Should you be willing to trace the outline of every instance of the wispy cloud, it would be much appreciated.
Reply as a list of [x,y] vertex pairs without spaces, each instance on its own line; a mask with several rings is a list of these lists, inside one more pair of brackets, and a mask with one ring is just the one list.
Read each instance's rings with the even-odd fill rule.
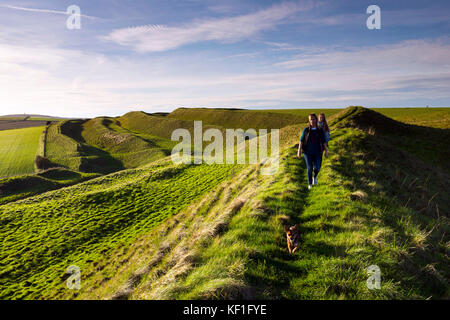
[[[274,65],[271,69],[242,71],[201,73],[189,72],[209,63],[212,57],[196,58],[191,69],[186,69],[188,58],[183,61],[172,59],[156,59],[152,56],[131,60],[74,50],[45,47],[19,46],[0,44],[0,87],[3,91],[0,115],[13,109],[34,113],[47,113],[66,116],[79,116],[118,115],[131,110],[141,109],[149,111],[169,111],[179,106],[246,107],[343,106],[353,104],[372,106],[400,105],[404,106],[443,105],[450,99],[450,44],[444,40],[436,41],[425,40],[405,41],[396,44],[338,50],[334,48],[316,55],[317,47],[303,47],[304,55],[281,65]],[[299,60],[305,63],[306,68],[299,67]],[[294,61],[297,67],[292,69]]]
[[140,52],[154,52],[170,50],[189,44],[204,41],[209,41],[213,40],[228,43],[236,42],[241,40],[250,38],[259,32],[273,28],[298,12],[311,9],[315,5],[310,2],[302,3],[284,3],[249,14],[226,18],[197,20],[181,26],[146,25],[142,26],[120,29],[115,30],[105,37],[106,40],[112,41],[124,46],[129,46]]
[[412,72],[421,70],[428,71],[445,70],[450,70],[450,38],[446,37],[432,40],[409,40],[387,45],[383,45],[360,47],[352,47],[342,48],[332,47],[328,48],[324,47],[319,50],[313,46],[309,51],[307,47],[299,48],[300,54],[296,55],[292,58],[274,65],[290,69],[309,67],[316,67],[332,69],[340,69],[353,68],[361,70],[373,70],[376,64],[378,70],[386,70],[393,72],[400,70],[403,72]]
[[[6,8],[14,10],[26,11],[30,12],[41,13],[55,14],[64,15],[71,15],[71,13],[67,13],[67,11],[62,11],[49,9],[29,8],[17,6],[7,5],[0,5],[0,7]],[[81,14],[79,15],[84,18],[96,20],[101,18],[98,17]]]

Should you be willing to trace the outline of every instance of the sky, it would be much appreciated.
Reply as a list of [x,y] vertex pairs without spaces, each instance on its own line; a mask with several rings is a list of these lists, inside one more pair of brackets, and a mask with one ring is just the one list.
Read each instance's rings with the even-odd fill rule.
[[[207,107],[261,109],[343,107],[358,105],[369,107],[450,107],[450,0],[386,0],[317,0],[268,1],[264,0],[50,0],[28,1],[0,0],[0,114],[27,113],[71,117],[118,116],[130,111],[169,112],[179,107]],[[381,13],[381,29],[368,29],[366,22],[370,15],[366,11],[371,4],[379,6]],[[73,5],[80,7],[80,29],[67,28],[67,20],[72,18],[66,9]]]

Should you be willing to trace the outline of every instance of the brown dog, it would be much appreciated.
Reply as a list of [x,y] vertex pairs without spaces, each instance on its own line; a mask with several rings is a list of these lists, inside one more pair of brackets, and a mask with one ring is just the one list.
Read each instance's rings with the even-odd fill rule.
[[299,246],[299,233],[297,224],[294,224],[296,225],[290,227],[284,226],[284,229],[286,233],[287,237],[287,242],[289,253],[294,253],[298,250]]

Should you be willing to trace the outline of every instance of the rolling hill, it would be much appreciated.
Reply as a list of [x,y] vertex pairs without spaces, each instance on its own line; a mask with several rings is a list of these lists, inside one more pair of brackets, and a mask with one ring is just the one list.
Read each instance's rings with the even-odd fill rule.
[[[448,129],[427,128],[399,122],[367,108],[350,107],[331,116],[332,139],[330,143],[330,157],[324,160],[318,186],[307,190],[305,160],[296,158],[298,138],[305,121],[289,116],[274,120],[276,113],[270,114],[272,121],[265,126],[280,127],[280,168],[274,176],[261,175],[262,165],[173,165],[165,150],[170,150],[170,129],[192,126],[191,117],[204,117],[206,125],[218,128],[232,127],[255,128],[264,124],[268,114],[245,116],[243,110],[192,110],[194,115],[182,109],[168,115],[153,115],[135,112],[116,118],[97,118],[89,120],[67,121],[49,127],[47,142],[48,158],[53,162],[80,170],[88,168],[105,175],[62,188],[0,205],[2,249],[0,260],[0,298],[5,299],[220,299],[406,299],[449,298],[449,271],[448,260],[450,202],[446,192],[450,186],[448,159]],[[288,255],[283,225],[295,223],[300,226],[300,251],[294,255]],[[80,266],[82,274],[81,290],[69,290],[65,287],[66,269],[71,265]],[[371,265],[378,265],[382,273],[381,290],[370,290],[366,287],[367,269]],[[154,149],[162,151],[158,157],[135,163],[130,153]],[[51,171],[45,178],[50,180],[56,177]]]
[[[167,115],[167,118],[174,119],[181,119],[191,121],[200,120],[207,125],[219,126],[225,128],[240,128],[244,130],[251,128],[258,130],[262,128],[266,129],[281,128],[290,125],[304,122],[305,117],[289,114],[276,113],[267,111],[241,110],[218,109],[204,108],[179,108]],[[305,112],[311,112],[309,110]]]

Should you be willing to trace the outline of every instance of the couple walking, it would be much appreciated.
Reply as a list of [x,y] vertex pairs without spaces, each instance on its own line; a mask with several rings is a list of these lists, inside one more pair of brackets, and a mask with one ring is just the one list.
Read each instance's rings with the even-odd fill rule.
[[330,137],[330,131],[326,121],[325,115],[321,113],[318,118],[315,114],[309,114],[309,126],[304,129],[301,136],[297,155],[300,159],[303,153],[307,166],[308,184],[308,188],[311,189],[313,185],[317,185],[317,176],[320,170],[322,161],[322,155],[325,151],[325,157],[328,157],[328,144]]

